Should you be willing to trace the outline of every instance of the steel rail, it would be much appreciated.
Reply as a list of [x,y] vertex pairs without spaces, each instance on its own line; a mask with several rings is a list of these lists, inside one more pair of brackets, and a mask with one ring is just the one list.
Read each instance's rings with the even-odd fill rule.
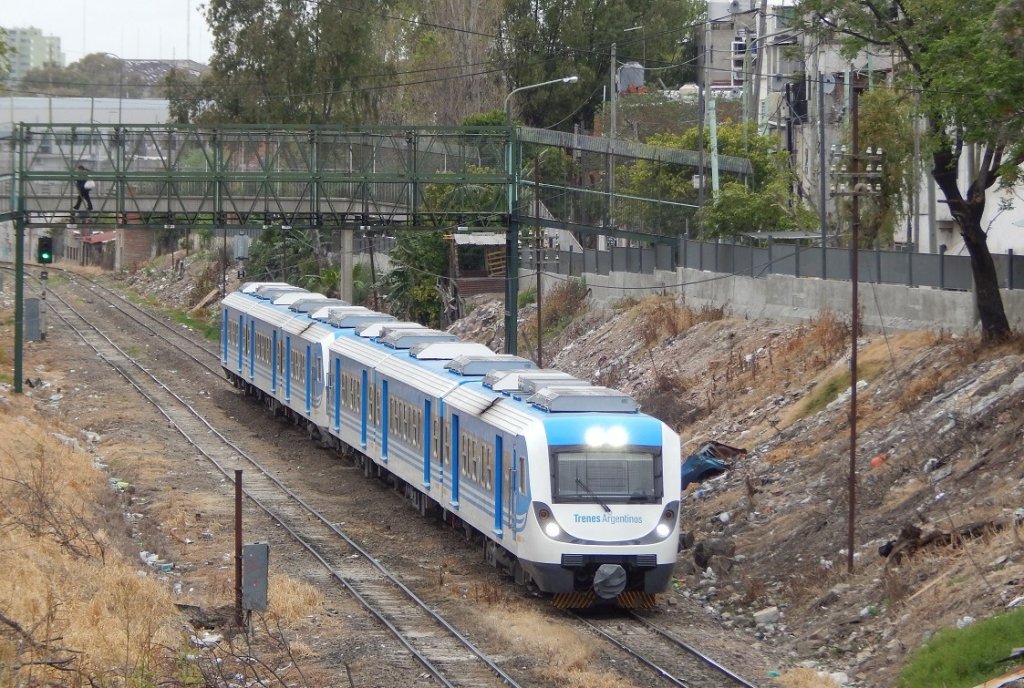
[[[505,684],[518,688],[518,683],[481,650],[367,552],[314,508],[267,471],[261,464],[216,429],[189,403],[171,389],[91,323],[58,294],[53,297],[91,328],[117,352],[181,405],[211,433],[259,471],[261,475],[344,541],[407,597],[425,614],[452,635]],[[289,533],[294,539],[327,569],[330,576],[336,580],[375,618],[393,634],[396,638],[442,685],[453,688],[457,686],[378,609],[347,580],[336,571],[316,549],[284,521],[282,517],[252,494],[251,489],[242,489],[254,504]],[[164,416],[180,434],[218,469],[227,478],[233,482],[233,471],[227,469],[214,457],[201,447],[156,399],[142,387],[132,374],[91,342],[87,336],[66,317],[53,308],[55,314],[91,348]]]

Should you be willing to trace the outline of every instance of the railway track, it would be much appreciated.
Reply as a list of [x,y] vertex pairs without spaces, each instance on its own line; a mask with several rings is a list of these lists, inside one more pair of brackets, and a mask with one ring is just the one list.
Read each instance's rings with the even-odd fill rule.
[[[178,394],[74,311],[69,302],[54,295],[62,307],[71,311],[58,314],[92,349],[155,406],[163,416],[231,481],[237,467],[245,471],[246,494],[324,566],[324,581],[342,586],[394,635],[421,664],[444,686],[517,685],[496,663],[438,615],[373,557],[298,495],[277,480],[236,443],[214,429],[188,400]],[[663,685],[715,688],[756,687],[750,682],[641,615],[569,615],[574,623],[603,639],[635,662],[639,672],[651,674]],[[84,290],[152,336],[168,341],[173,349],[221,380],[218,352],[183,333],[180,327],[152,314],[99,282],[66,272],[68,284]],[[415,614],[409,613],[411,603],[419,607]]]
[[480,649],[343,531],[275,477],[254,457],[209,423],[195,406],[98,328],[57,291],[51,290],[51,311],[107,364],[152,404],[186,440],[229,480],[234,480],[235,470],[244,470],[244,490],[246,495],[321,564],[332,582],[342,587],[391,633],[440,685],[453,688],[505,685],[520,685],[489,655]]
[[628,616],[634,623],[624,624],[622,615],[606,616],[572,614],[576,620],[585,625],[593,632],[617,647],[631,658],[659,676],[663,684],[689,688],[757,688],[754,684],[733,672],[706,654],[635,612],[629,612]]

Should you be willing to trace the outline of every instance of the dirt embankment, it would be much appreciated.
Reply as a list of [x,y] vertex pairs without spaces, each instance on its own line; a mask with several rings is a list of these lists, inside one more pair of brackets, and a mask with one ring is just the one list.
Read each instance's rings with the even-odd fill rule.
[[[864,333],[858,340],[856,433],[850,429],[850,325],[827,314],[802,325],[732,319],[712,310],[694,311],[673,297],[653,297],[578,317],[552,341],[544,343],[545,363],[590,380],[625,390],[681,433],[684,458],[712,440],[746,451],[728,459],[728,472],[685,489],[682,516],[687,534],[677,571],[679,590],[724,626],[752,634],[754,645],[763,644],[862,686],[888,686],[908,654],[939,629],[966,623],[1024,604],[1024,467],[1024,341],[983,348],[978,341],[928,332]],[[495,304],[482,306],[457,328],[487,341]],[[853,498],[853,557],[849,557],[851,494]],[[533,313],[522,313],[529,330]]]

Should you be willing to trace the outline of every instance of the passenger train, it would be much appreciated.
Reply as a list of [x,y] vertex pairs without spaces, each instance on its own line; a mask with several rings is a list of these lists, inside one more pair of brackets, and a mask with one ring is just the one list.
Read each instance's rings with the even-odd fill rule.
[[482,543],[486,561],[509,571],[519,584],[532,584],[563,609],[612,604],[627,608],[650,608],[669,584],[677,551],[680,490],[680,439],[665,423],[642,413],[634,400],[620,391],[592,385],[562,372],[536,368],[528,359],[493,352],[482,344],[463,342],[453,335],[284,284],[252,282],[222,300],[221,364],[231,382],[278,413],[304,425],[313,439],[353,455],[367,474],[387,477],[424,513],[435,512]]

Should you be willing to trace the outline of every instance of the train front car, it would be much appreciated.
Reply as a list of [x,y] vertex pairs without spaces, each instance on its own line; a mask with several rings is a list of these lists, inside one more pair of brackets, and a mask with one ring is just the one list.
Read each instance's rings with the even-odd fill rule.
[[529,461],[530,501],[519,555],[520,564],[542,591],[552,593],[555,607],[582,608],[600,605],[615,605],[626,608],[652,608],[657,594],[667,589],[677,555],[680,471],[680,444],[678,435],[657,419],[640,413],[635,401],[623,393],[604,388],[544,388],[529,401],[543,412],[540,430],[522,438]]

